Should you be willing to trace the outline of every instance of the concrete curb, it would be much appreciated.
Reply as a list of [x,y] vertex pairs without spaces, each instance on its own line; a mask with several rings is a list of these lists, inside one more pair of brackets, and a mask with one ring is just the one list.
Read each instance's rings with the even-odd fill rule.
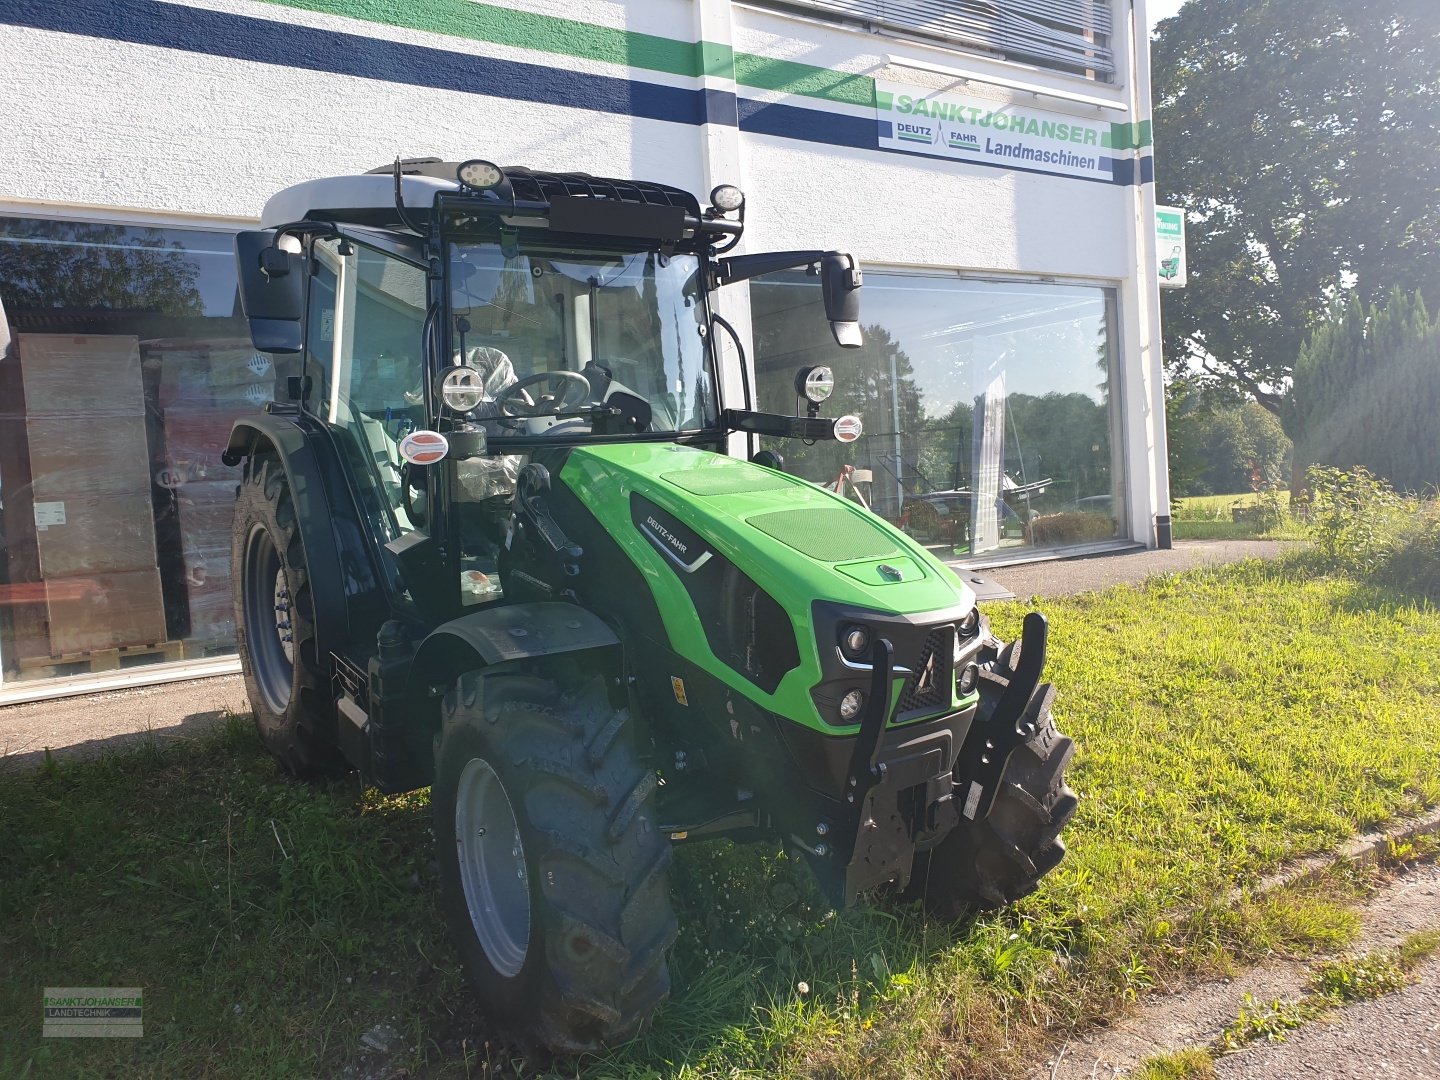
[[[1378,861],[1392,843],[1407,840],[1426,833],[1440,832],[1440,805],[1417,815],[1395,820],[1376,830],[1357,836],[1336,850],[1329,853],[1307,857],[1264,878],[1253,891],[1262,894],[1316,877],[1331,867],[1343,862],[1361,863]],[[1231,901],[1239,899],[1245,890],[1236,888],[1228,895]]]

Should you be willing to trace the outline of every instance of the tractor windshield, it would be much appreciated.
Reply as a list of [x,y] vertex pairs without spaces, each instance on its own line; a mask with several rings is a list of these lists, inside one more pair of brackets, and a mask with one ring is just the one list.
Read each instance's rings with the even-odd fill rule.
[[719,423],[715,383],[706,338],[708,320],[696,257],[646,252],[522,249],[508,258],[496,243],[453,243],[449,248],[450,360],[481,372],[484,390],[481,403],[469,416],[486,424],[493,437],[521,435],[584,439],[593,434],[665,434],[713,428]]

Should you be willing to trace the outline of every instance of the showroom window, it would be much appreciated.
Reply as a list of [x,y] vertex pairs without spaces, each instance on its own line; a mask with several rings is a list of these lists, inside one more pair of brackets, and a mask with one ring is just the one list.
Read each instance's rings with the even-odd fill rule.
[[239,310],[230,231],[0,216],[0,296],[11,342],[0,360],[0,680],[5,684],[222,655],[235,651],[230,591],[230,519],[238,475],[219,461],[233,422],[276,396],[271,358],[253,351]]
[[845,351],[815,327],[825,326],[818,279],[794,272],[767,276],[750,285],[760,409],[796,412],[795,372],[808,365],[825,364],[834,368],[836,387],[824,415],[858,414],[865,433],[855,444],[762,440],[783,457],[788,470],[866,504],[944,558],[965,562],[994,561],[1025,553],[1102,542],[1123,534],[1119,419],[1112,388],[1118,385],[1113,290],[1104,287],[969,279],[953,275],[867,269],[861,303],[864,347]]

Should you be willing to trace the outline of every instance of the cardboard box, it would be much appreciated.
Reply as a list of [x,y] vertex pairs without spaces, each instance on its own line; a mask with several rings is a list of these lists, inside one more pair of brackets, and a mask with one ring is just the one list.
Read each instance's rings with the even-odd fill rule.
[[234,603],[228,575],[225,580],[189,587],[188,594],[190,628],[186,640],[199,644],[212,647],[233,647],[236,643]]
[[138,337],[128,335],[79,336],[27,333],[18,335],[16,342],[22,373],[28,416],[73,417],[100,415],[144,415],[144,398]]
[[45,578],[154,569],[157,564],[154,521],[148,492],[142,497],[124,495],[35,502],[33,507],[40,570]]
[[81,418],[31,418],[26,425],[34,496],[36,502],[116,496],[129,496],[148,500],[151,487],[150,462],[143,416],[93,416]]
[[166,628],[159,573],[155,568],[124,573],[87,575],[46,580],[50,656],[73,655],[126,646],[156,644],[166,640]]

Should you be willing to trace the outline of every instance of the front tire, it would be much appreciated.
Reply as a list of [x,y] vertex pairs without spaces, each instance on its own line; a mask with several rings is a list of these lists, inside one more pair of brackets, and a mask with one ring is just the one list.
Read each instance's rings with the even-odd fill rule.
[[284,465],[273,454],[261,453],[249,458],[239,487],[232,534],[233,593],[237,643],[247,694],[262,742],[289,772],[302,778],[342,771],[346,766],[337,746],[325,675],[320,668],[315,637],[314,610],[304,547]]
[[1065,772],[1074,752],[1074,742],[1059,731],[1049,707],[1054,691],[1046,684],[1036,691],[1022,721],[1034,726],[1029,736],[1011,755],[989,813],[982,820],[963,819],[934,849],[916,855],[911,880],[902,895],[906,900],[921,900],[928,912],[946,919],[1006,906],[1035,891],[1040,879],[1061,862],[1066,848],[1059,835],[1077,810],[1078,798],[1065,782]]
[[463,674],[444,700],[432,794],[444,913],[465,970],[486,1012],[530,1048],[563,1055],[590,1051],[631,1038],[669,994],[667,953],[677,931],[669,889],[670,844],[657,828],[655,773],[642,764],[634,728],[626,710],[613,708],[599,677],[567,690],[550,680],[517,674]]

